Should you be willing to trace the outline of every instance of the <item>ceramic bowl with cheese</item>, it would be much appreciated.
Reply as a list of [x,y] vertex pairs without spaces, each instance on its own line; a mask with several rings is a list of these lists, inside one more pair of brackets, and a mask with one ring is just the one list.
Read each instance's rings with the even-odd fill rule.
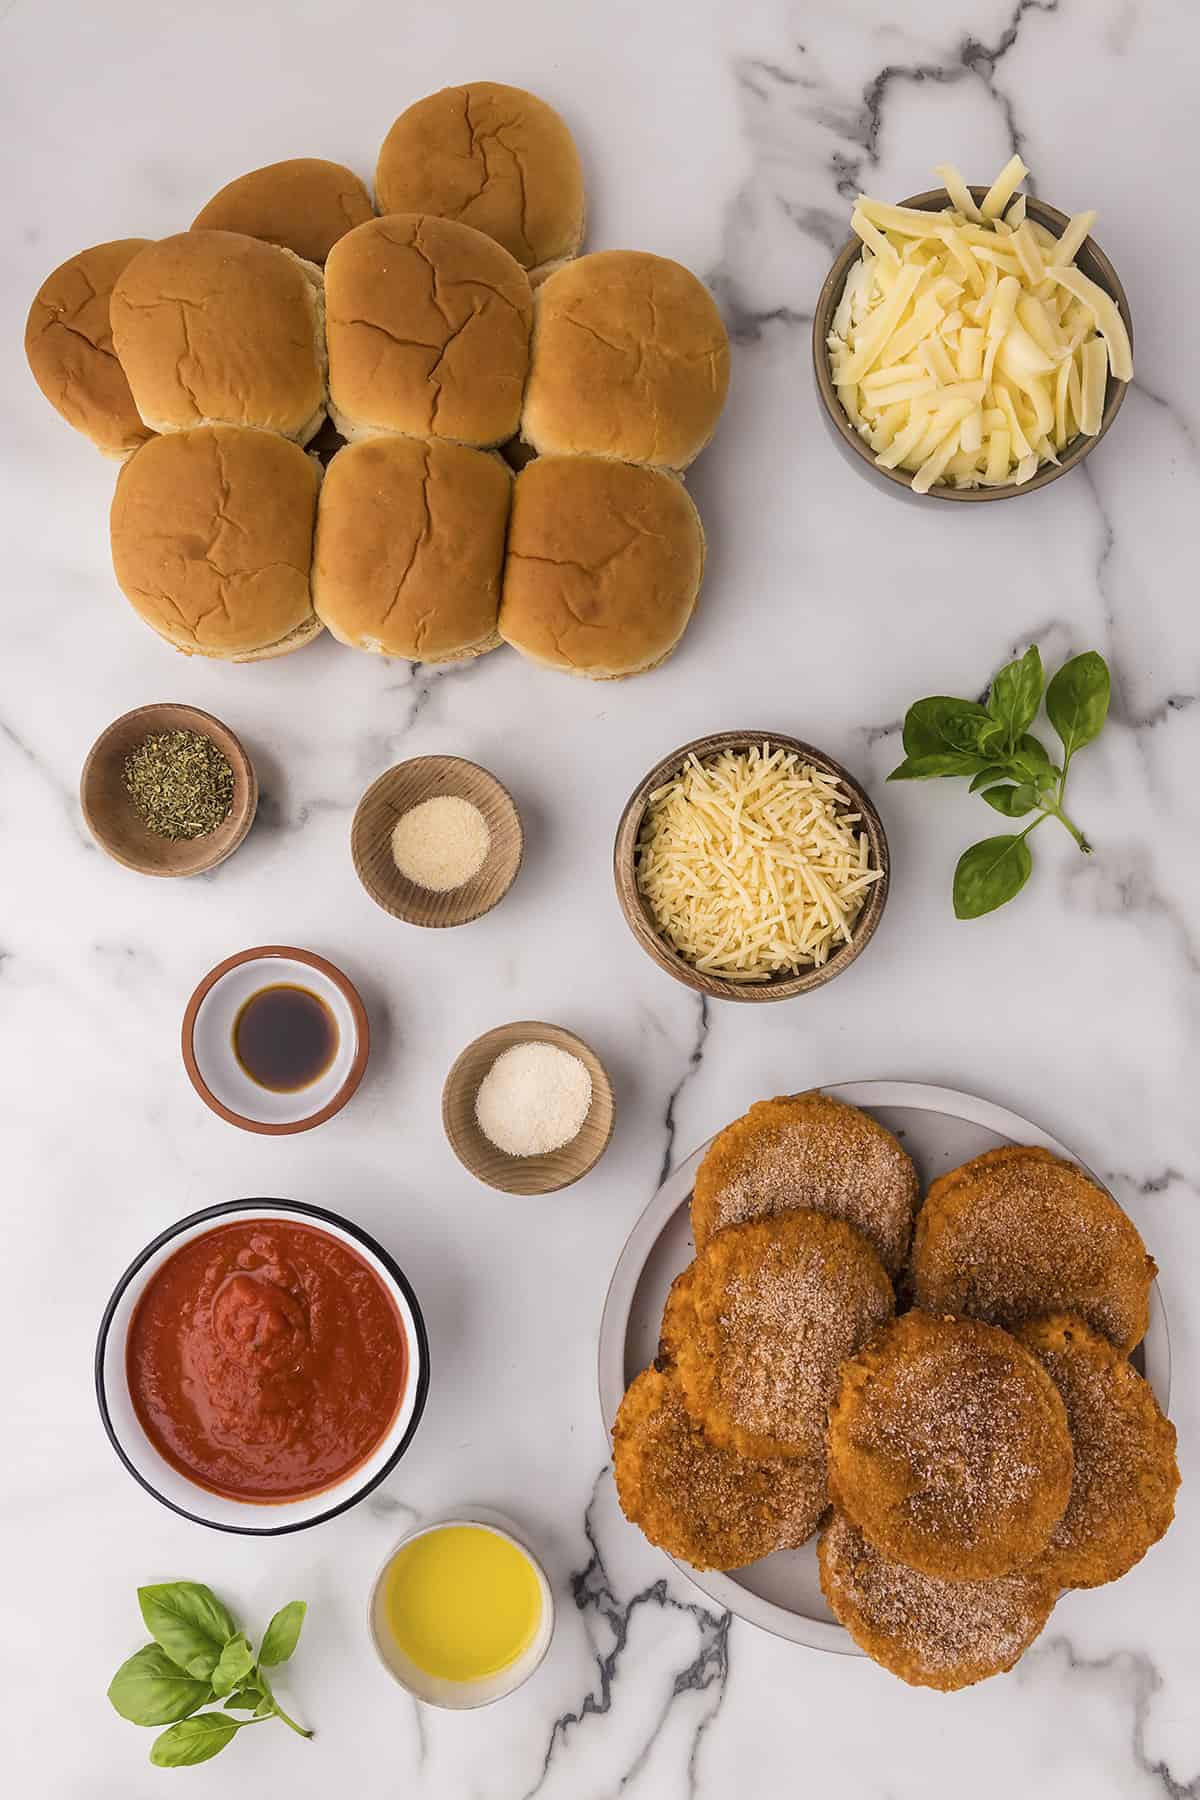
[[665,973],[708,998],[750,1003],[782,1000],[813,992],[849,968],[874,936],[887,901],[890,867],[887,840],[880,817],[865,790],[838,761],[803,741],[772,731],[726,731],[691,741],[662,758],[638,783],[621,814],[614,847],[614,878],[621,910],[637,943]]
[[[903,251],[877,275],[916,285],[915,297],[899,287],[871,293],[876,310],[869,313],[853,287],[864,280],[864,238],[856,233],[841,249],[821,289],[814,312],[812,348],[814,375],[824,421],[844,458],[875,485],[914,502],[1004,500],[1036,491],[1080,465],[1110,429],[1123,403],[1132,373],[1132,328],[1127,297],[1110,260],[1084,227],[1094,215],[1069,216],[1033,196],[1017,196],[1023,226],[989,245],[983,227],[968,220],[942,254],[932,240],[930,253],[949,265],[940,286],[905,264]],[[884,258],[906,239],[886,226],[911,212],[940,213],[952,204],[945,186],[915,195],[895,208],[862,201],[854,216]],[[1048,270],[1059,242],[1072,253],[1062,258],[1070,288]],[[992,190],[973,185],[965,190],[978,211]],[[1092,348],[1073,343],[1090,318]]]

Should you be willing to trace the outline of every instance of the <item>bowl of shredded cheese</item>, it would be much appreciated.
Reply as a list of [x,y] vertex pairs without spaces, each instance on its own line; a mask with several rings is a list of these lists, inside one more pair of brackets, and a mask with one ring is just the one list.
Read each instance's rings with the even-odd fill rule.
[[780,1000],[817,989],[849,966],[872,938],[886,903],[889,874],[888,845],[881,821],[867,794],[840,764],[807,743],[775,732],[716,733],[683,746],[658,763],[635,789],[622,814],[614,849],[614,876],[622,911],[637,941],[661,968],[686,985],[710,997],[745,1002]]
[[1097,215],[1090,210],[1070,217],[1018,190],[1029,171],[1014,156],[988,188],[969,186],[951,164],[937,168],[944,185],[895,206],[859,195],[850,218],[853,234],[831,268],[814,309],[813,367],[825,417],[839,445],[858,469],[901,496],[955,500],[997,500],[1036,490],[1078,465],[1111,427],[1132,378],[1132,329],[1126,296],[1112,264],[1090,235]]

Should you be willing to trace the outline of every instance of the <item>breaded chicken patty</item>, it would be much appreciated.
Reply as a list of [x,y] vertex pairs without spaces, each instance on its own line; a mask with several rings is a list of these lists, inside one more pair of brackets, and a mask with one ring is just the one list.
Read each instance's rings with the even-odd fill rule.
[[752,1457],[823,1457],[828,1406],[836,1390],[840,1365],[894,1312],[894,1298],[889,1278],[871,1246],[852,1226],[816,1213],[795,1211],[723,1228],[698,1252],[690,1284],[675,1313],[687,1322],[667,1346],[690,1413],[711,1439]]
[[877,1551],[845,1514],[835,1510],[817,1544],[821,1587],[834,1614],[868,1656],[910,1684],[951,1692],[1010,1669],[1042,1630],[1053,1607],[1058,1588],[1044,1573],[1023,1571],[987,1580],[946,1580],[915,1571]]
[[1074,1474],[1068,1507],[1052,1534],[1042,1565],[1061,1588],[1088,1588],[1116,1580],[1134,1566],[1171,1525],[1179,1481],[1175,1429],[1162,1413],[1149,1385],[1111,1344],[1078,1318],[1061,1313],[1020,1327],[1017,1335],[1048,1372],[1063,1398],[1074,1447]]
[[814,1533],[826,1503],[824,1458],[783,1461],[747,1459],[712,1442],[689,1416],[674,1377],[652,1366],[636,1377],[622,1401],[613,1432],[614,1473],[622,1511],[653,1543],[698,1569],[732,1569],[751,1563],[779,1548],[798,1547]]
[[867,1113],[820,1093],[811,1092],[755,1103],[746,1114],[717,1135],[697,1171],[691,1209],[693,1231],[698,1250],[721,1227],[791,1209],[807,1209],[854,1225],[873,1247],[891,1277],[899,1272],[907,1254],[919,1189],[915,1166],[895,1138]]
[[1141,1340],[1147,1327],[1149,1288],[1157,1270],[1132,1222],[1109,1194],[1074,1166],[1055,1159],[1020,1157],[990,1163],[929,1195],[917,1218],[912,1261],[915,1305],[929,1311],[967,1316],[1010,1328],[1051,1312],[1066,1311],[1079,1315],[1127,1354]]
[[914,1310],[893,1321],[844,1366],[828,1429],[830,1497],[882,1553],[928,1575],[951,1580],[978,1580],[1008,1574],[1029,1564],[1044,1550],[1070,1499],[1073,1459],[1065,1409],[1055,1385],[1031,1353],[1004,1331],[975,1321],[944,1319]]

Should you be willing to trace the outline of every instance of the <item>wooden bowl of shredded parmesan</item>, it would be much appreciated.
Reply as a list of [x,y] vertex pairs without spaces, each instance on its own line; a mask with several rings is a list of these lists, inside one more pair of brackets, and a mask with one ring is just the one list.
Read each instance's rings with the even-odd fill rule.
[[950,164],[937,169],[945,185],[893,206],[859,195],[850,220],[854,234],[839,254],[818,296],[813,327],[814,373],[824,415],[840,448],[859,471],[904,497],[975,501],[1008,498],[1040,488],[1079,464],[1112,426],[1133,376],[1132,330],[1127,299],[1114,267],[1091,236],[1095,212],[1067,215],[1017,189],[1029,171],[1014,156],[989,187],[969,186]]
[[882,823],[868,796],[840,764],[804,742],[769,732],[722,732],[695,741],[666,756],[639,784],[622,814],[614,850],[614,873],[620,905],[636,939],[661,968],[696,991],[712,997],[740,1001],[780,1000],[813,990],[839,974],[856,958],[877,927],[888,894],[888,847]]

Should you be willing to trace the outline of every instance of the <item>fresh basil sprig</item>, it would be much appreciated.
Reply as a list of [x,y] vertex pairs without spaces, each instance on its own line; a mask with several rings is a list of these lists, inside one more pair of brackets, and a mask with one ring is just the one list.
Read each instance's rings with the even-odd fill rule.
[[1045,689],[1046,715],[1064,746],[1061,767],[1053,762],[1042,742],[1029,731],[1043,703],[1044,673],[1039,649],[1035,644],[993,677],[986,704],[941,695],[918,700],[908,709],[903,730],[904,761],[889,775],[889,780],[963,776],[994,810],[1011,819],[1035,815],[1019,834],[988,837],[966,849],[956,867],[952,891],[957,918],[979,917],[1012,900],[1028,880],[1033,864],[1027,838],[1045,818],[1054,817],[1069,831],[1082,853],[1090,853],[1092,846],[1064,810],[1063,795],[1072,756],[1098,736],[1108,715],[1111,677],[1103,657],[1091,650],[1064,663]]
[[[246,1726],[275,1716],[305,1739],[314,1735],[288,1716],[275,1698],[264,1668],[288,1661],[296,1647],[307,1608],[303,1601],[291,1601],[270,1620],[257,1658],[249,1641],[226,1608],[206,1586],[191,1582],[173,1582],[139,1588],[138,1599],[144,1620],[154,1639],[121,1665],[107,1691],[110,1702],[123,1718],[142,1726],[168,1725],[151,1746],[150,1761],[160,1767],[185,1766],[205,1761],[219,1753]],[[222,1710],[200,1711],[214,1700],[222,1703]],[[230,1717],[232,1712],[247,1712],[248,1718]]]

